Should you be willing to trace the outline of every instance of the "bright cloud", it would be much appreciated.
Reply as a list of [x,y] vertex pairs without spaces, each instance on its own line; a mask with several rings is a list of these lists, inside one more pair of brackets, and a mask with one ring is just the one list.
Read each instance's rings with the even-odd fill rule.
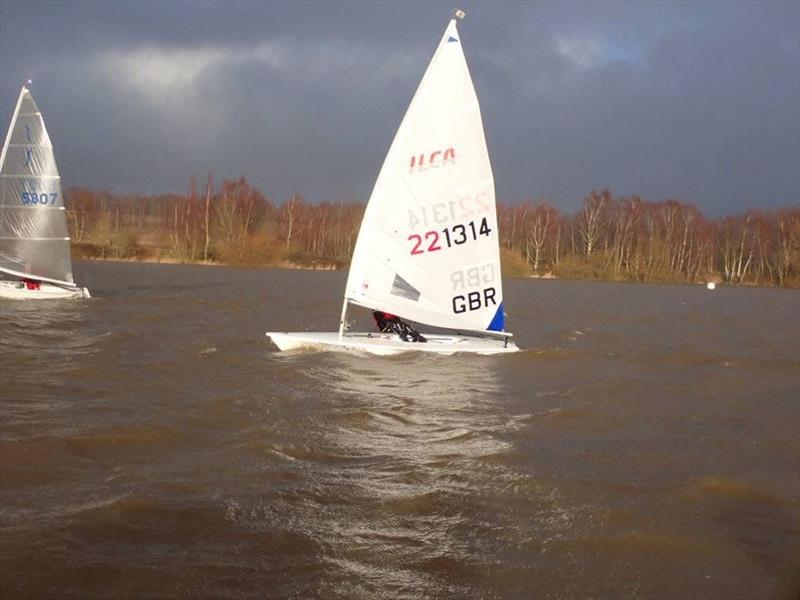
[[164,90],[185,89],[190,86],[199,74],[210,65],[217,63],[224,58],[224,52],[213,48],[204,48],[189,50],[180,49],[174,50],[149,46],[130,51],[112,50],[97,57],[97,66],[101,72],[111,80],[146,95],[158,98]]
[[412,80],[419,74],[423,59],[419,52],[410,52],[402,49],[380,53],[371,48],[348,42],[321,45],[273,40],[248,47],[236,46],[201,46],[193,48],[172,48],[150,45],[129,49],[112,49],[96,55],[92,61],[92,71],[99,80],[129,97],[145,103],[149,109],[174,122],[196,123],[200,118],[206,126],[224,126],[225,110],[216,104],[223,92],[208,95],[209,79],[224,71],[255,66],[276,81],[285,80],[297,85],[327,90],[334,93],[358,81],[363,91],[380,89],[404,78]]
[[606,54],[604,46],[598,39],[589,37],[577,37],[557,36],[555,40],[556,51],[561,56],[565,58],[572,64],[583,69],[590,69],[596,66],[604,60]]
[[193,86],[201,80],[204,74],[212,70],[256,64],[273,73],[290,75],[295,79],[299,78],[307,84],[336,82],[343,73],[369,73],[369,80],[383,86],[390,80],[407,76],[419,70],[420,60],[418,53],[399,51],[387,55],[378,53],[373,49],[350,44],[330,45],[318,47],[271,41],[248,48],[236,47],[204,47],[175,49],[155,46],[145,46],[129,50],[111,50],[98,55],[95,60],[95,71],[107,80],[144,96],[156,103],[172,92],[191,93]]

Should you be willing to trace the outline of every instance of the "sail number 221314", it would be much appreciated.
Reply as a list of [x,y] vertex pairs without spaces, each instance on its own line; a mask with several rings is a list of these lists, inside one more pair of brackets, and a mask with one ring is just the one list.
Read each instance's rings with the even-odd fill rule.
[[470,241],[477,241],[480,236],[489,236],[492,231],[488,225],[487,219],[484,217],[478,225],[475,221],[471,221],[466,224],[458,224],[439,230],[428,231],[423,234],[410,234],[407,239],[412,243],[410,254],[414,255],[432,252],[464,244]]

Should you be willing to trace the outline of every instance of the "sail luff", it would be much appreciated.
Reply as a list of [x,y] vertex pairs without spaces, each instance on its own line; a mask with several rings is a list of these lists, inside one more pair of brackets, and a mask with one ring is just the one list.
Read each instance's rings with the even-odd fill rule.
[[23,84],[11,120],[0,156],[0,173],[4,165],[7,152],[15,125],[18,117],[19,112],[25,92],[28,92],[27,88]]
[[[445,32],[443,35],[431,60],[428,64],[423,74],[417,89],[412,97],[396,131],[395,137],[393,139],[386,154],[384,164],[379,172],[374,185],[370,200],[368,202],[356,242],[356,247],[364,229],[368,222],[371,206],[374,211],[376,204],[371,201],[387,162],[400,137],[400,133],[404,130],[404,126],[412,113],[412,111],[418,101],[419,95],[419,91],[435,64],[439,55],[439,50],[447,34],[447,32],[451,27],[456,28],[456,23],[455,19],[451,19]],[[347,289],[344,296],[347,297]]]
[[[11,143],[11,135],[14,131],[14,127],[17,123],[17,117],[19,114],[19,110],[22,105],[22,98],[25,94],[26,90],[24,84],[19,92],[17,99],[17,104],[14,108],[14,112],[11,116],[11,122],[6,133],[6,138],[3,144],[3,149],[0,153],[0,173],[2,173],[6,160],[6,154]],[[0,206],[0,223],[2,223],[5,216],[4,214],[6,207],[5,199]],[[16,273],[9,269],[5,269],[0,264],[0,271],[15,276],[20,276]],[[0,180],[0,197],[5,196],[5,182]]]

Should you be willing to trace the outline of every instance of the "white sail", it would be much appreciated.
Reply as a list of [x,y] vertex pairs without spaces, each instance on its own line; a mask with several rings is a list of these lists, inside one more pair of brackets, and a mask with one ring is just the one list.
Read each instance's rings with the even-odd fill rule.
[[400,126],[380,172],[368,204],[356,244],[345,291],[345,301],[386,312],[424,324],[463,331],[504,331],[504,316],[494,184],[478,102],[454,20],[449,23]]
[[73,278],[67,225],[59,175],[50,139],[40,112],[29,90],[23,85],[12,119],[0,160],[0,271],[19,277],[25,277],[73,286]]

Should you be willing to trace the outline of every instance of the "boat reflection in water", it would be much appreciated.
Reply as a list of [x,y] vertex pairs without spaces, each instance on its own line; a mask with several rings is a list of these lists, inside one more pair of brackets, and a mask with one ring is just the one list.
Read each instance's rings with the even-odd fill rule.
[[[295,495],[287,512],[307,511],[301,527],[325,549],[324,559],[336,572],[343,586],[363,586],[362,594],[372,589],[414,590],[421,595],[470,594],[498,574],[495,563],[498,547],[519,547],[537,529],[543,538],[559,537],[558,530],[571,521],[558,503],[556,487],[537,482],[516,465],[513,437],[523,427],[528,415],[513,415],[504,409],[504,390],[498,367],[504,358],[402,356],[389,359],[330,353],[284,357],[308,363],[307,376],[319,390],[316,406],[325,421],[314,424],[319,436],[314,448],[305,447],[301,457],[293,445],[294,457],[314,461],[314,467],[306,469],[307,477],[314,479],[312,496],[300,501]],[[521,515],[533,513],[540,518],[519,528]],[[527,569],[509,557],[503,570]]]

